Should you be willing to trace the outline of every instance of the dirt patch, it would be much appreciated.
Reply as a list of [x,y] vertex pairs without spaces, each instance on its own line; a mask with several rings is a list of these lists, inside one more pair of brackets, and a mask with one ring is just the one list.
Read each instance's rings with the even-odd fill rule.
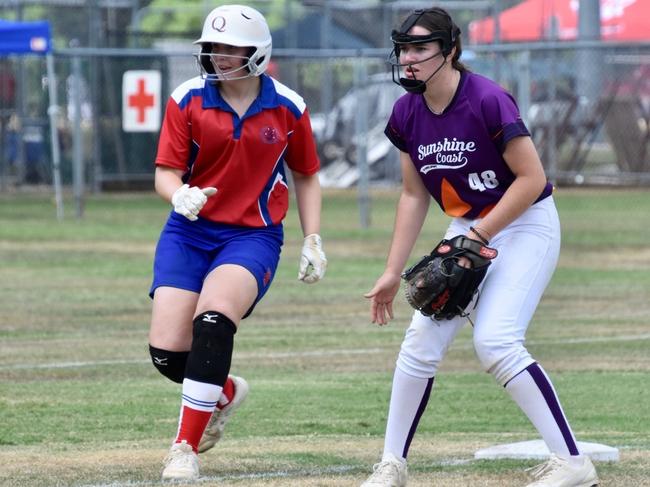
[[[198,485],[258,487],[262,486],[333,487],[358,485],[365,479],[382,453],[382,440],[378,438],[311,437],[283,437],[230,440],[219,449],[201,455],[202,478]],[[108,446],[88,445],[74,449],[64,445],[45,448],[20,447],[0,452],[3,469],[0,475],[0,486],[51,486],[55,485],[116,486],[126,484],[134,486],[159,485],[160,467],[168,445],[164,441],[154,444],[113,444]],[[477,462],[472,459],[474,450],[493,444],[494,438],[475,438],[468,435],[455,434],[432,438],[416,438],[412,446],[410,458],[410,487],[439,486],[481,486],[518,487],[528,482],[524,469],[536,463],[532,461]],[[637,450],[623,450],[620,463],[597,463],[603,485],[626,487],[649,485],[646,480],[650,472],[650,452]],[[501,440],[508,442],[514,439],[505,435]]]

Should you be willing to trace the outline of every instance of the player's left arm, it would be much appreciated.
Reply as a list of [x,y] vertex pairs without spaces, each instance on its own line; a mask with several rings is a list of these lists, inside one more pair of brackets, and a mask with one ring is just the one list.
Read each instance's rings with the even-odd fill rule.
[[305,175],[296,171],[292,171],[299,217],[302,230],[305,236],[314,233],[320,233],[321,197],[321,189],[318,177],[318,174]]
[[306,283],[315,283],[324,277],[327,265],[327,260],[322,247],[322,241],[320,236],[321,190],[318,174],[306,175],[296,171],[292,171],[296,195],[296,199],[301,227],[303,232],[304,238],[299,267],[298,279]]
[[319,162],[314,139],[311,128],[308,110],[305,108],[300,117],[295,120],[286,153],[286,162],[292,173],[300,222],[304,237],[299,266],[298,279],[306,283],[315,283],[324,277],[327,265],[327,260],[322,247],[322,241],[320,235],[321,189],[318,177]]
[[[507,142],[503,156],[506,163],[515,176],[514,180],[496,205],[483,220],[476,225],[477,230],[481,231],[482,236],[489,240],[518,217],[535,202],[542,192],[547,182],[543,167],[531,137],[522,135],[513,138]],[[478,236],[469,231],[468,236],[474,239]]]

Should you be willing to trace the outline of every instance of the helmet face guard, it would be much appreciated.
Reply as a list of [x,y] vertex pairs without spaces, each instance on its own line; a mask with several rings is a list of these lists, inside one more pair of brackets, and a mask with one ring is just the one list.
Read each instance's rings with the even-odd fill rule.
[[[256,75],[252,74],[255,70],[250,67],[254,62],[251,56],[242,56],[212,53],[210,44],[206,44],[202,49],[200,53],[193,54],[197,62],[200,74],[203,79],[217,81],[234,80],[247,78]],[[227,71],[223,71],[218,68],[217,58],[226,58],[234,60],[242,65]]]
[[[426,82],[434,76],[444,65],[447,57],[451,52],[454,46],[457,35],[461,32],[452,24],[451,30],[437,30],[425,35],[412,35],[408,33],[416,24],[420,17],[426,13],[433,12],[440,13],[436,10],[428,9],[418,9],[413,12],[404,22],[399,30],[393,30],[391,33],[391,40],[393,43],[393,49],[390,54],[388,61],[391,66],[393,82],[403,87],[406,91],[421,94],[426,90]],[[440,52],[425,59],[412,63],[400,64],[399,58],[401,53],[402,46],[407,45],[431,43],[438,42],[441,48]],[[443,63],[431,74],[427,80],[421,80],[399,77],[403,68],[428,61],[439,55],[444,57]]]

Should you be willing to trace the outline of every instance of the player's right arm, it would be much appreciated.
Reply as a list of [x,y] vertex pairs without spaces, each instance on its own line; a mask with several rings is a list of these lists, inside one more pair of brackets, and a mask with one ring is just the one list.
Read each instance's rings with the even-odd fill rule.
[[400,152],[400,159],[403,183],[402,190],[397,207],[393,236],[384,272],[365,297],[371,299],[371,314],[372,322],[383,325],[393,318],[392,304],[395,296],[399,290],[401,275],[423,225],[430,203],[431,198],[407,152]]

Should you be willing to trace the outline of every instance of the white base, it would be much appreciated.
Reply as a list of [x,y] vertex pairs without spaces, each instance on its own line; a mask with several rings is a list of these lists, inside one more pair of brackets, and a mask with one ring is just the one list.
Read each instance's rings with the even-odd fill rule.
[[[532,440],[528,441],[514,443],[497,445],[476,451],[474,455],[475,459],[536,459],[545,460],[551,455],[545,443],[541,440]],[[588,455],[593,461],[600,461],[619,462],[619,449],[597,443],[581,442],[577,442],[579,450],[584,454]]]

